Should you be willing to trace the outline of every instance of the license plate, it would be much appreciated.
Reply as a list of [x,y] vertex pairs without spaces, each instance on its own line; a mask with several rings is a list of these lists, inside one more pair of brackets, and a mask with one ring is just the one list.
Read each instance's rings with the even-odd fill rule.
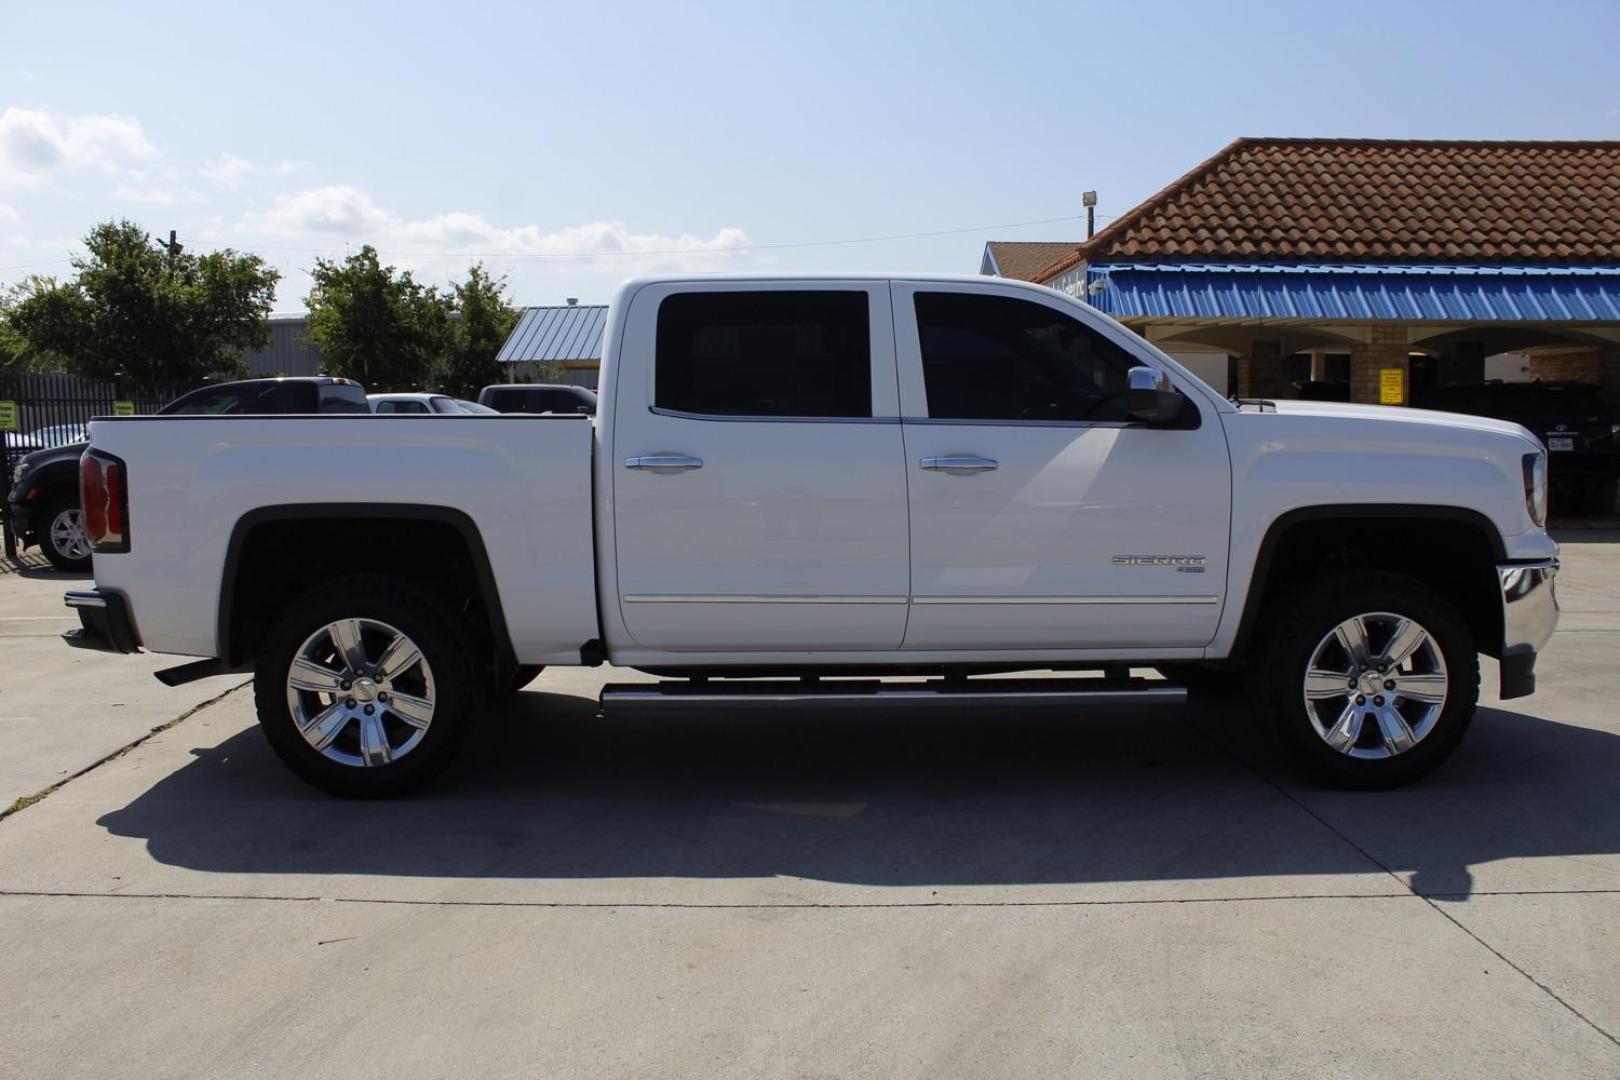
[[1548,437],[1548,447],[1550,451],[1574,451],[1574,441],[1573,437]]

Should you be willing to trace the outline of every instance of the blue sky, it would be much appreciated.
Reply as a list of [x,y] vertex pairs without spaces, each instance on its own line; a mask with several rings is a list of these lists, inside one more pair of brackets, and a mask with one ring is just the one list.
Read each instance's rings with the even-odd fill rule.
[[[437,283],[460,276],[473,254],[507,276],[515,302],[603,301],[626,275],[667,270],[976,270],[984,240],[1078,238],[1081,191],[1096,188],[1105,222],[1241,135],[1620,139],[1620,2],[1160,3],[672,4],[165,4],[5,4],[0,36],[0,282],[71,270],[64,261],[92,222],[124,215],[194,246],[229,245],[259,252],[284,271],[277,310],[299,310],[313,258],[371,242],[391,261]],[[825,243],[994,225],[1000,228],[881,242]]]

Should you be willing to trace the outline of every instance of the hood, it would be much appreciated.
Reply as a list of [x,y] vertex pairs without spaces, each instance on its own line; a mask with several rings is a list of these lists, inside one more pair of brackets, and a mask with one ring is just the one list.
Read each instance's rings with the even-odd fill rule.
[[1347,404],[1349,403],[1279,400],[1274,403],[1277,413],[1287,415],[1416,424],[1459,431],[1514,436],[1528,440],[1539,448],[1540,444],[1536,437],[1520,424],[1511,421],[1461,414],[1405,407]]
[[29,452],[18,459],[25,471],[31,471],[45,465],[62,460],[77,460],[89,446],[89,442],[81,441]]

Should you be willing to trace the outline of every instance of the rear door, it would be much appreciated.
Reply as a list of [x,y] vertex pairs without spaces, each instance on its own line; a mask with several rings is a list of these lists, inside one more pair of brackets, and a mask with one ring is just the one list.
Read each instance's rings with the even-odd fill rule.
[[618,602],[627,632],[645,649],[718,651],[896,649],[904,636],[908,578],[906,482],[899,424],[890,307],[886,282],[800,282],[659,283],[639,289],[627,310],[615,403],[612,456]]
[[1154,362],[1133,351],[1129,334],[1089,317],[1061,299],[1007,286],[894,282],[893,293],[910,508],[913,601],[904,648],[921,650],[1056,649],[1204,646],[1213,636],[1220,614],[1229,536],[1230,464],[1220,421],[1199,391],[1188,395],[1186,422],[1176,427],[1148,427],[1125,418],[1126,371]]

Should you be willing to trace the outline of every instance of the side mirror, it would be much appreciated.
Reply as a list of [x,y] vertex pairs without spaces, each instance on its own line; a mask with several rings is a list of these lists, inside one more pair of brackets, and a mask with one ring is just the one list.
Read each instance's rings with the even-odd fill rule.
[[1128,387],[1126,393],[1126,412],[1132,419],[1154,424],[1167,423],[1177,419],[1186,401],[1181,394],[1173,388],[1168,377],[1162,370],[1145,366],[1133,368],[1128,372]]

